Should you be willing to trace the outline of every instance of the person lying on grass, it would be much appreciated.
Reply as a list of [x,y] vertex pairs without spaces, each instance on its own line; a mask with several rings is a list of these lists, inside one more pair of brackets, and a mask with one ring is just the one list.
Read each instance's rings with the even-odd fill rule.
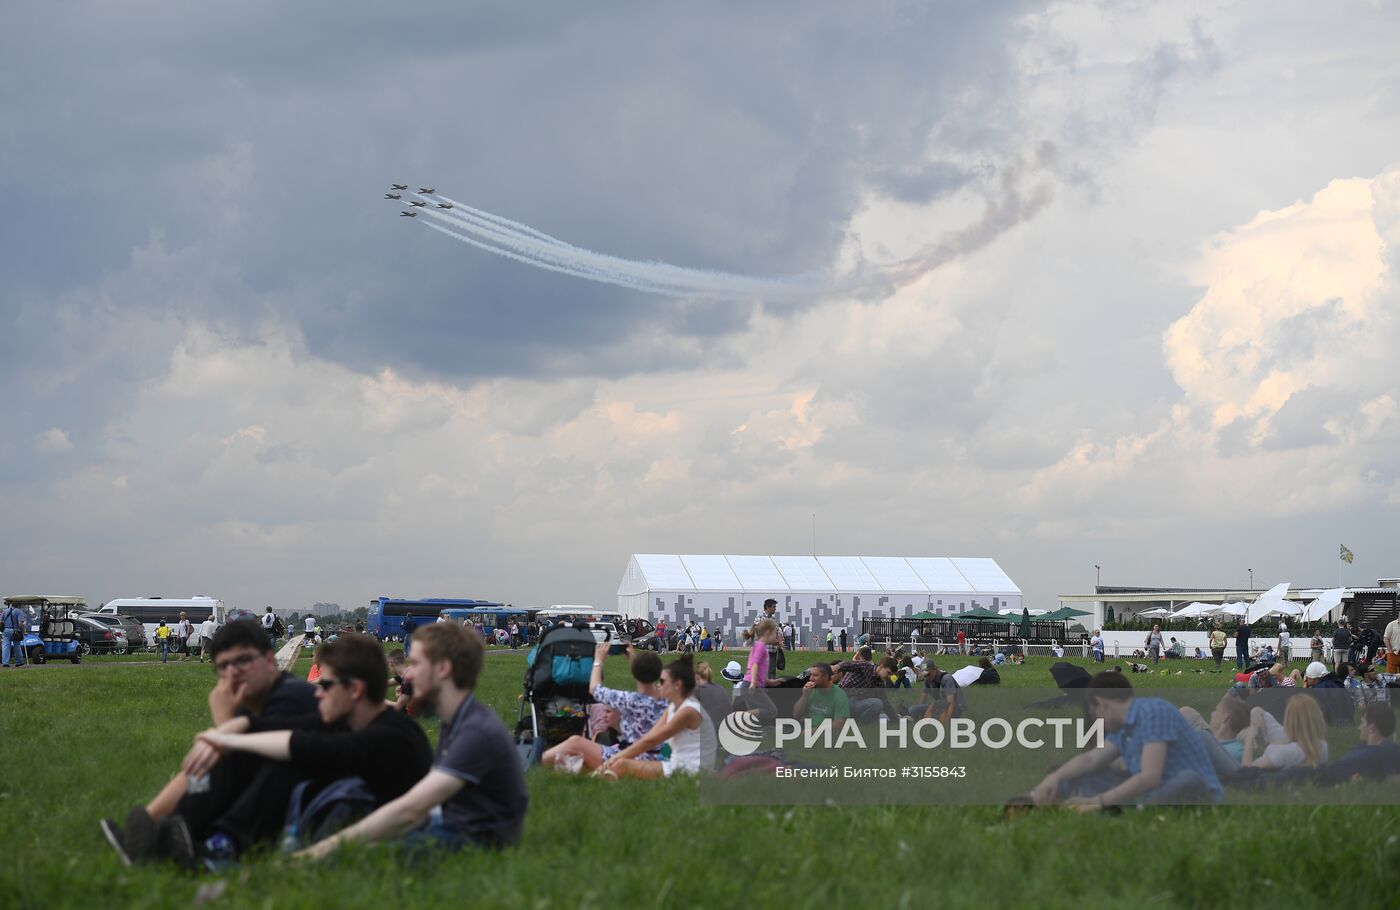
[[[1183,706],[1179,710],[1190,726],[1200,733],[1218,775],[1231,774],[1239,770],[1244,751],[1243,734],[1250,727],[1251,711],[1247,701],[1233,690],[1228,690],[1212,711],[1208,722],[1202,717],[1197,709],[1191,706]],[[1272,718],[1268,713],[1258,709],[1262,715]]]
[[[1033,805],[1065,804],[1081,811],[1092,811],[1111,806],[1139,804],[1174,804],[1220,802],[1224,791],[1199,736],[1170,702],[1159,698],[1137,698],[1125,673],[1106,672],[1095,675],[1089,684],[1088,707],[1091,717],[1103,721],[1107,735],[1102,746],[1088,749],[1049,774],[1028,794]],[[1110,767],[1121,757],[1127,773]]]
[[251,784],[266,815],[266,824],[251,832],[217,832],[200,844],[189,837],[177,837],[166,847],[170,857],[188,866],[214,866],[243,854],[262,834],[268,840],[280,831],[293,786],[305,780],[314,792],[339,779],[358,778],[379,806],[404,794],[430,770],[433,754],[425,733],[412,718],[387,706],[386,698],[388,666],[382,647],[373,637],[349,632],[320,647],[316,655],[322,672],[317,681],[318,712],[301,717],[248,718],[241,730],[209,730],[196,739],[207,748],[193,751],[184,766],[185,773],[196,778],[208,773],[226,755],[246,753],[278,763]]
[[[1263,731],[1260,724],[1252,723],[1245,732],[1241,766],[1272,770],[1280,770],[1300,766],[1316,769],[1328,759],[1328,744],[1326,738],[1326,721],[1315,698],[1296,696],[1289,699],[1286,707],[1283,725],[1284,736],[1282,742]],[[1264,709],[1256,708],[1251,713],[1252,722],[1256,711],[1264,721],[1273,719]]]
[[[179,838],[191,837],[202,841],[218,831],[252,834],[261,833],[268,820],[252,782],[266,772],[268,763],[259,756],[241,755],[219,763],[191,790],[191,778],[182,768],[148,804],[132,806],[123,826],[108,818],[100,822],[103,835],[126,865],[159,857],[158,846]],[[244,730],[250,718],[301,716],[316,710],[315,686],[279,670],[268,635],[257,620],[239,620],[223,626],[214,634],[209,647],[218,679],[207,700],[214,727],[227,732]],[[182,766],[210,747],[196,741]],[[278,809],[285,812],[285,800]]]
[[[662,663],[659,655],[652,652],[635,653],[628,645],[631,673],[636,686],[633,691],[609,688],[603,685],[604,665],[610,646],[606,641],[596,645],[589,685],[589,690],[596,702],[615,708],[619,713],[622,741],[616,744],[603,746],[583,736],[575,735],[543,753],[541,764],[546,767],[569,767],[564,762],[566,756],[578,756],[584,769],[595,770],[607,760],[641,738],[659,722],[668,704],[660,693],[659,681],[662,673]],[[660,761],[660,747],[639,756],[643,761]]]
[[467,846],[502,847],[518,843],[529,801],[523,769],[509,731],[494,710],[476,698],[474,692],[484,661],[485,647],[482,638],[454,623],[433,623],[416,631],[404,679],[413,686],[413,711],[435,713],[442,721],[433,767],[408,792],[382,806],[357,823],[295,854],[300,859],[321,859],[349,841],[369,843],[403,838],[405,844],[454,849]]
[[[716,733],[700,702],[694,697],[695,675],[688,655],[665,666],[661,674],[660,692],[669,704],[662,719],[640,739],[603,762],[596,773],[603,776],[653,778],[678,774],[693,774],[713,769],[716,752]],[[659,761],[644,761],[638,759],[645,753],[659,748],[664,744],[670,746],[670,757]]]

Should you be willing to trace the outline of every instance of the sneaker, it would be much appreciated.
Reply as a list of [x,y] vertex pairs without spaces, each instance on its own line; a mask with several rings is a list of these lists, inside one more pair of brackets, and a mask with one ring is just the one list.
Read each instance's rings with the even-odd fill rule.
[[173,815],[161,820],[156,830],[156,852],[162,858],[172,860],[178,865],[184,868],[195,868],[197,861],[195,846],[187,824],[183,818],[177,815]]
[[217,874],[236,866],[238,857],[238,847],[235,840],[223,832],[216,832],[202,843],[198,861],[202,869]]
[[100,828],[105,839],[117,854],[123,865],[127,867],[133,867],[133,862],[125,847],[123,832],[120,826],[112,818],[105,818],[100,821]]
[[1003,807],[1002,816],[1003,820],[1011,821],[1023,817],[1031,812],[1036,808],[1029,794],[1021,794],[1009,798]]
[[156,858],[157,834],[157,825],[143,806],[135,805],[128,812],[125,825],[122,831],[122,843],[126,854],[133,863],[141,863]]

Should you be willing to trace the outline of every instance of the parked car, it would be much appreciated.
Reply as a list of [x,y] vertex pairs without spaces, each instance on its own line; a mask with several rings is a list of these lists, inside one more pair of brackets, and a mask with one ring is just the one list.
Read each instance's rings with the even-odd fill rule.
[[119,639],[122,647],[126,647],[126,636],[124,630],[116,629],[100,622],[76,616],[73,621],[82,654],[101,653],[111,653],[117,651]]
[[120,630],[124,635],[124,639],[119,635],[116,653],[120,654],[144,650],[147,646],[147,638],[143,624],[131,616],[89,612],[77,614],[78,618],[100,623],[116,631]]

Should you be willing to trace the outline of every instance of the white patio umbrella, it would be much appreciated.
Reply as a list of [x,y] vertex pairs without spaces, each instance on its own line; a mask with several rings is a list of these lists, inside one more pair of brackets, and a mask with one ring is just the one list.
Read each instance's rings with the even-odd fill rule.
[[1176,619],[1194,618],[1210,614],[1217,609],[1216,605],[1197,602],[1193,602],[1180,610],[1173,614],[1171,618]]
[[1226,615],[1240,617],[1246,615],[1249,605],[1243,602],[1233,602],[1220,605],[1214,611],[1215,615]]
[[1308,605],[1303,615],[1303,622],[1315,622],[1327,618],[1342,602],[1345,588],[1336,588],[1323,591],[1320,596]]
[[1171,615],[1171,611],[1166,608],[1156,608],[1144,611],[1143,611],[1136,615],[1143,617],[1165,617]]
[[1284,582],[1274,586],[1260,596],[1254,603],[1250,604],[1246,615],[1247,621],[1251,624],[1272,614],[1281,612],[1289,615],[1293,615],[1292,611],[1283,606],[1289,587],[1289,582]]

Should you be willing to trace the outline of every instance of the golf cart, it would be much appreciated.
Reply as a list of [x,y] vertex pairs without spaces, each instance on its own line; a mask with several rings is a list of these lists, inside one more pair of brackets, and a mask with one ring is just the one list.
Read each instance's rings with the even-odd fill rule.
[[5,604],[26,610],[32,618],[21,645],[27,660],[35,664],[43,664],[49,660],[68,659],[77,665],[82,659],[82,646],[74,620],[67,616],[69,611],[85,608],[85,601],[82,597],[30,595],[18,595],[5,598]]

